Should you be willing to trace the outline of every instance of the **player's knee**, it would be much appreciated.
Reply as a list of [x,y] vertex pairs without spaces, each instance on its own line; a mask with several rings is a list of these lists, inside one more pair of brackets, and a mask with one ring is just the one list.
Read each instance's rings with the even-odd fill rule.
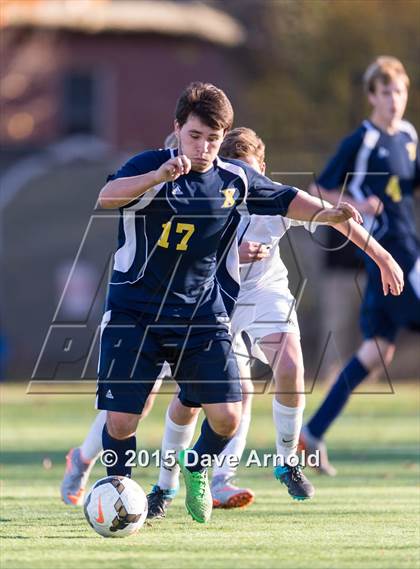
[[106,426],[107,424],[107,430],[110,436],[118,440],[122,440],[131,436],[135,433],[139,419],[139,415],[123,413],[112,412],[108,412]]
[[184,423],[187,424],[191,421],[193,421],[198,414],[200,413],[201,409],[200,407],[187,407],[184,411]]
[[362,364],[370,371],[377,369],[385,365],[389,365],[393,358],[395,350],[395,345],[384,339],[380,338],[374,340],[366,340],[362,345],[357,354],[358,357]]
[[228,411],[222,416],[212,420],[211,424],[214,431],[221,436],[228,437],[232,437],[236,432],[239,426],[241,418],[241,413],[233,411]]
[[178,397],[174,397],[171,402],[167,412],[171,420],[175,423],[179,425],[186,425],[192,422],[196,416],[200,413],[201,407],[190,407],[182,403]]
[[297,391],[300,390],[301,385],[300,385],[303,380],[304,376],[304,369],[303,362],[296,362],[291,359],[287,359],[286,361],[281,363],[278,367],[276,371],[276,380],[281,383],[281,386],[285,386],[296,385]]

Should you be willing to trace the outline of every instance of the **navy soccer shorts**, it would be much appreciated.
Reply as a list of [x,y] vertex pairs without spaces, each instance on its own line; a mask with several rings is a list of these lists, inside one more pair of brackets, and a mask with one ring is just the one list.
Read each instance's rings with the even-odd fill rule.
[[198,407],[202,404],[211,403],[238,402],[242,400],[240,380],[236,359],[232,350],[231,339],[226,319],[219,321],[215,318],[190,322],[160,320],[156,323],[154,315],[123,310],[110,310],[104,314],[101,331],[97,394],[97,408],[113,411],[140,414],[165,361],[169,363],[173,377],[180,387],[179,398],[184,405]]
[[401,296],[393,296],[389,293],[386,297],[383,293],[379,268],[369,258],[366,263],[367,275],[368,279],[361,309],[360,319],[361,329],[366,340],[375,337],[382,337],[393,343],[399,330],[403,328],[420,331],[420,304],[419,291],[420,283],[419,264],[413,256],[400,250],[399,252],[391,251],[404,272],[405,287]]

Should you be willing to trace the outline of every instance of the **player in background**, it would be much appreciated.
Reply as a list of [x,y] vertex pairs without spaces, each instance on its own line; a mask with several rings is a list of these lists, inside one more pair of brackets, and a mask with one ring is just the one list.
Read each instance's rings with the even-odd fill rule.
[[[242,381],[243,402],[241,423],[235,435],[218,457],[236,456],[239,463],[245,447],[250,422],[253,386],[248,365],[249,358],[241,337],[241,332],[246,332],[254,348],[262,354],[262,358],[272,367],[274,380],[273,415],[276,437],[276,451],[281,460],[274,472],[276,478],[287,486],[289,494],[295,499],[302,500],[314,496],[313,486],[302,473],[300,466],[290,466],[289,459],[296,454],[305,403],[304,386],[304,370],[295,302],[288,285],[287,270],[279,255],[279,242],[290,226],[304,225],[308,230],[314,230],[316,225],[273,216],[243,215],[238,232],[243,241],[239,247],[241,288],[232,319],[232,333]],[[390,255],[355,222],[333,225],[346,236],[350,233],[351,240],[366,251],[378,265],[382,275],[383,293],[400,294],[403,282],[401,270]],[[265,147],[263,142],[250,128],[235,128],[227,134],[220,149],[221,156],[243,160],[259,172],[265,172]],[[198,409],[186,414],[174,397],[168,409],[161,452],[163,457],[170,452],[177,452],[188,447],[193,437]],[[225,508],[243,507],[253,502],[254,494],[250,489],[237,487],[231,483],[238,467],[230,466],[226,459],[222,466],[214,466],[211,488],[214,506]],[[179,468],[174,466],[170,468],[163,463],[160,469],[159,480],[148,497],[150,518],[162,518],[178,489]]]
[[[188,453],[180,451],[178,459],[186,488],[185,508],[196,522],[206,523],[211,517],[212,499],[203,456],[219,455],[235,434],[241,418],[242,396],[238,369],[232,350],[227,307],[221,293],[223,288],[233,302],[239,289],[236,240],[236,231],[240,216],[236,208],[246,202],[249,212],[264,215],[287,215],[291,218],[310,221],[315,215],[322,221],[335,224],[350,218],[361,223],[361,215],[349,203],[323,209],[321,201],[293,187],[276,184],[240,161],[218,159],[219,148],[233,121],[233,109],[224,92],[210,84],[192,83],[181,95],[176,105],[175,123],[179,152],[165,150],[144,152],[135,156],[109,178],[99,194],[100,207],[120,210],[119,247],[114,258],[114,270],[109,284],[106,310],[103,316],[96,406],[107,411],[107,420],[102,433],[103,448],[114,453],[116,462],[107,468],[107,475],[131,476],[131,466],[126,460],[130,452],[136,454],[136,430],[141,412],[165,361],[171,366],[172,375],[180,387],[178,399],[183,408],[202,407],[206,416],[202,424],[201,433],[193,448],[198,461],[188,465]],[[225,253],[219,263],[216,254],[223,244]],[[223,277],[216,278],[216,270],[224,265]]]
[[364,255],[367,278],[367,282],[360,314],[360,325],[364,339],[360,347],[340,373],[324,401],[302,430],[301,445],[309,452],[320,451],[321,457],[320,472],[330,475],[336,474],[335,468],[329,463],[324,435],[344,408],[351,394],[370,373],[376,374],[391,363],[395,352],[395,341],[398,332],[403,328],[420,331],[420,273],[419,242],[416,233],[413,196],[414,190],[420,183],[420,164],[416,129],[403,119],[408,97],[409,78],[403,65],[397,58],[381,55],[367,69],[364,76],[364,86],[368,100],[372,108],[370,118],[366,120],[351,134],[342,141],[338,149],[310,191],[334,203],[339,203],[342,196],[342,187],[346,192],[346,198],[363,213],[366,228],[393,256],[403,269],[406,285],[403,293],[399,296],[383,296],[379,270],[371,260]]

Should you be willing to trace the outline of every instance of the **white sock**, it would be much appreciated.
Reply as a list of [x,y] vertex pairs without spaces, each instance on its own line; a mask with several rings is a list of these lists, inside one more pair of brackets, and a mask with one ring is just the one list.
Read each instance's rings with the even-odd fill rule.
[[[187,425],[177,425],[169,416],[168,411],[166,412],[164,434],[162,440],[161,455],[163,461],[168,451],[173,451],[177,452],[188,448],[193,438],[198,417],[197,413],[193,422]],[[178,464],[171,467],[160,465],[158,484],[161,489],[174,489],[178,487],[179,474],[180,470]],[[173,455],[169,454],[168,458]]]
[[97,414],[95,419],[85,439],[80,447],[82,458],[85,462],[95,460],[98,456],[102,449],[102,435],[103,427],[106,421],[106,411],[102,410]]
[[[297,453],[297,449],[300,431],[302,426],[304,406],[296,407],[290,407],[280,404],[277,400],[273,399],[273,416],[276,432],[276,453],[283,458],[286,463],[289,458]],[[278,464],[282,464],[280,461]]]
[[[249,414],[242,415],[240,424],[235,435],[230,441],[219,456],[219,458],[224,457],[235,456],[240,461],[244,451],[246,444],[247,435],[249,430],[251,415]],[[223,475],[226,479],[234,476],[237,469],[237,466],[230,466],[226,458],[221,466],[213,465],[213,479],[217,476]]]

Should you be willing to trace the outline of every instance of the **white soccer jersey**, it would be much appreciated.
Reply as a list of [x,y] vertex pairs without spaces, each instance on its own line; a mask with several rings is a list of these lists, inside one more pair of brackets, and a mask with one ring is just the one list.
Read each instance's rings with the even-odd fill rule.
[[281,259],[279,252],[279,242],[291,226],[303,226],[308,230],[313,232],[319,224],[294,220],[280,216],[271,216],[249,215],[242,217],[238,231],[239,236],[244,241],[252,241],[265,244],[270,246],[269,256],[262,260],[251,263],[242,264],[240,268],[241,286],[241,293],[252,289],[254,290],[262,288],[278,289],[282,291],[288,288],[288,272],[286,267]]
[[240,342],[240,335],[244,330],[251,339],[253,355],[266,362],[265,357],[257,345],[261,339],[275,333],[289,333],[300,334],[295,306],[296,302],[289,289],[287,269],[280,257],[279,242],[289,228],[293,226],[303,226],[310,231],[314,231],[318,224],[293,220],[278,216],[243,215],[238,232],[239,238],[243,241],[252,241],[265,244],[270,246],[269,256],[265,259],[251,263],[242,264],[240,270],[241,287],[238,300],[232,318],[232,330],[236,343]]

